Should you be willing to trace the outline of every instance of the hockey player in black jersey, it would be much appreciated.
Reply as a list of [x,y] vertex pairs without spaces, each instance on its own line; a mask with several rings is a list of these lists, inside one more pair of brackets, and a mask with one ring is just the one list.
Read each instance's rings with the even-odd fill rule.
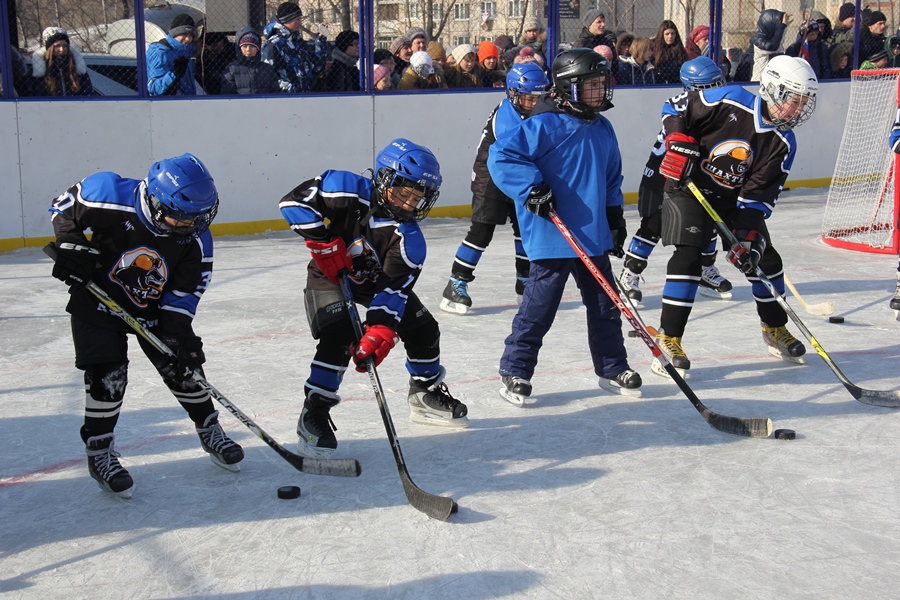
[[[690,362],[680,344],[701,277],[701,250],[707,245],[714,226],[711,218],[690,192],[681,186],[690,177],[740,241],[728,252],[728,258],[750,280],[764,339],[771,354],[792,362],[804,362],[805,346],[786,329],[787,314],[753,273],[758,265],[780,294],[784,294],[783,261],[773,245],[764,221],[771,215],[792,166],[797,147],[793,129],[807,121],[815,109],[818,81],[809,64],[800,58],[777,56],[768,63],[761,78],[759,97],[737,86],[690,92],[672,98],[664,105],[662,114],[667,149],[659,169],[667,179],[663,202],[662,244],[676,246],[669,262],[657,340],[678,370],[690,369]],[[660,375],[666,373],[656,359],[651,368]]]
[[[192,323],[200,299],[210,282],[214,248],[208,228],[217,213],[218,197],[214,181],[202,162],[190,153],[154,163],[145,180],[128,179],[107,171],[89,176],[55,199],[50,210],[56,241],[56,260],[52,275],[70,285],[69,311],[74,342],[76,367],[84,372],[86,406],[81,435],[86,445],[89,472],[102,489],[130,499],[134,479],[118,460],[114,433],[127,383],[127,336],[135,332],[110,311],[84,287],[90,279],[155,334],[177,355],[171,358],[158,352],[141,337],[135,338],[195,425],[202,446],[216,465],[237,472],[244,451],[222,431],[209,392],[192,377],[205,361],[201,338],[194,333]],[[89,229],[93,232],[89,241],[84,232]]]
[[[309,377],[304,386],[305,400],[297,426],[299,453],[315,458],[329,457],[338,445],[329,411],[340,402],[338,390],[351,357],[358,371],[365,372],[365,362],[372,357],[377,366],[401,339],[405,346],[410,383],[408,401],[413,422],[454,427],[467,427],[467,407],[451,395],[444,381],[445,369],[440,365],[439,325],[413,291],[426,256],[425,240],[418,223],[427,216],[438,197],[441,180],[439,164],[429,149],[398,137],[378,154],[373,179],[349,172],[330,170],[299,185],[280,200],[279,208],[292,229],[304,238],[313,260],[308,263],[304,301],[312,335],[318,342]],[[338,281],[344,271],[348,273],[355,300],[367,307],[365,333],[356,345],[354,332]]]

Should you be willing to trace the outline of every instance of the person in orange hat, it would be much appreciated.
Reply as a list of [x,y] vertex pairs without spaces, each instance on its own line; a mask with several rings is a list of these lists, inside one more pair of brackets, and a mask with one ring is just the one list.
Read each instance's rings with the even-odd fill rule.
[[[492,42],[486,40],[479,43],[477,55],[479,63],[483,70],[483,83],[482,87],[493,87],[494,71],[499,70],[499,50],[496,45]],[[505,86],[505,77],[504,79],[504,88]]]

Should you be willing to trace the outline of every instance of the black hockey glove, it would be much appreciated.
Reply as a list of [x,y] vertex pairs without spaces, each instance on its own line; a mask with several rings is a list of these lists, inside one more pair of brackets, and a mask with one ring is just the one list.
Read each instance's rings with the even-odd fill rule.
[[751,274],[755,272],[767,246],[767,242],[765,238],[758,230],[762,228],[763,220],[763,214],[759,211],[752,209],[745,208],[738,211],[735,228],[733,232],[738,241],[730,250],[727,257],[729,261],[745,274]]
[[526,207],[528,211],[542,217],[549,217],[550,211],[555,209],[556,205],[556,201],[552,191],[546,183],[542,183],[532,188],[526,201]]
[[88,241],[83,235],[73,234],[64,234],[58,238],[57,242],[53,244],[56,254],[52,275],[74,289],[82,288],[88,282],[99,265],[100,251],[98,247]]
[[163,354],[154,363],[161,375],[166,379],[170,379],[182,382],[192,379],[195,371],[205,362],[205,356],[202,349],[202,341],[200,337],[192,335],[178,337],[170,335],[158,335],[161,341],[173,352],[175,356]]
[[613,242],[613,248],[607,252],[618,258],[624,258],[624,247],[627,237],[626,223],[622,206],[612,206],[606,208],[606,216],[609,224]]
[[181,78],[186,72],[189,61],[188,57],[180,56],[175,58],[173,62],[173,72],[177,78]]

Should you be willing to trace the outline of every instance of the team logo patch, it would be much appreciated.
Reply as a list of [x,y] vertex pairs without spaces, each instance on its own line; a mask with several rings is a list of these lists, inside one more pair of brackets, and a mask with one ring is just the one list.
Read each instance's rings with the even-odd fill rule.
[[146,307],[150,302],[159,300],[164,286],[167,280],[167,267],[165,262],[157,252],[146,247],[141,247],[124,253],[111,271],[109,276],[110,280],[119,285],[124,289],[134,304],[142,308]]
[[738,188],[744,183],[746,175],[753,161],[753,153],[747,141],[743,140],[730,140],[719,143],[711,150],[709,157],[701,162],[700,168],[720,186],[730,189]]
[[374,282],[382,270],[382,265],[378,256],[374,249],[365,238],[361,237],[354,240],[348,248],[353,264],[353,273],[349,276],[355,283],[360,284],[366,281]]

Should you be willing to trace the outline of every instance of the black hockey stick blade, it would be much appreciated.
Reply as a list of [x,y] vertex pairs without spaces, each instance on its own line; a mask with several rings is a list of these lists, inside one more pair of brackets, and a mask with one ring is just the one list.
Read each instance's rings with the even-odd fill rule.
[[[754,273],[785,312],[848,391],[856,400],[869,405],[892,408],[900,407],[900,391],[888,391],[868,390],[861,388],[850,381],[828,354],[783,296],[775,288],[771,281],[757,265]],[[714,221],[715,226],[724,241],[733,247],[739,242],[734,235],[696,185],[688,179],[686,185]]]
[[767,437],[772,431],[772,421],[767,418],[752,418],[732,417],[718,414],[705,407],[683,378],[671,364],[651,335],[636,309],[632,310],[629,306],[633,306],[630,302],[626,303],[603,275],[587,254],[583,247],[564,223],[555,210],[551,210],[550,217],[554,223],[606,294],[659,361],[666,371],[710,426],[723,432],[752,437]]
[[[381,383],[374,363],[371,359],[365,362],[369,377],[399,474],[409,504],[429,517],[440,520],[447,520],[451,514],[457,512],[458,506],[452,498],[431,494],[418,487],[413,481],[407,469]],[[345,271],[340,274],[340,285],[356,337],[360,340],[364,332],[362,324],[349,283],[349,277]]]
[[[193,376],[211,395],[240,421],[296,469],[307,474],[355,477],[361,475],[361,467],[356,459],[313,459],[300,456],[290,452],[269,435],[227,398],[198,373]],[[84,287],[115,315],[124,321],[139,335],[145,339],[158,351],[169,356],[173,355],[172,351],[156,336],[122,307],[94,282],[89,280]],[[55,260],[56,256],[56,246],[51,242],[43,248],[44,253]]]

